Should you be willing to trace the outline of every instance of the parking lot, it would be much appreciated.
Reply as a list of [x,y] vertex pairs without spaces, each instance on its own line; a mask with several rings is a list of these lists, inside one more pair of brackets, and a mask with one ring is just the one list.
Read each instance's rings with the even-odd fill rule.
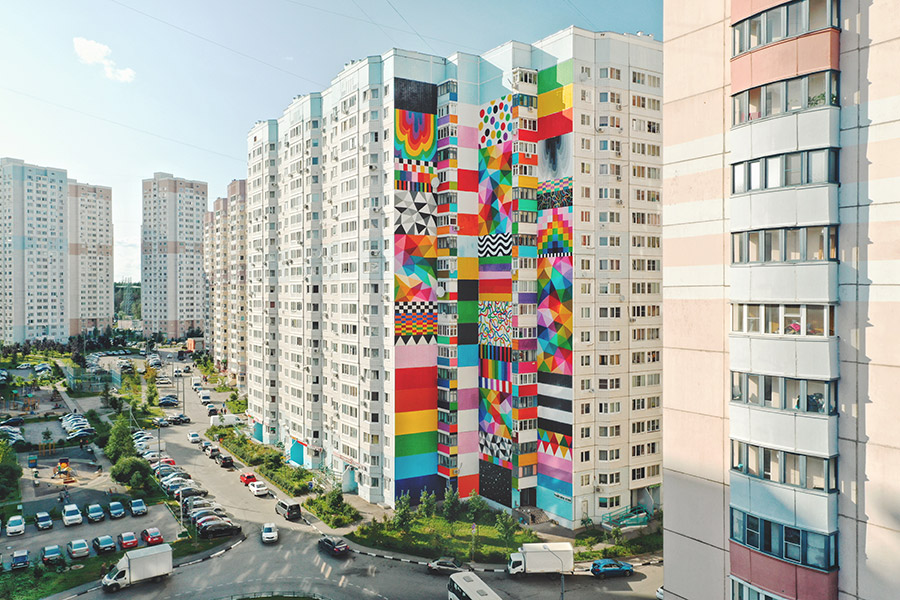
[[[87,506],[79,506],[84,516],[82,524],[65,527],[60,519],[54,520],[52,529],[38,530],[32,522],[27,523],[24,534],[12,537],[6,535],[5,524],[2,538],[0,538],[2,561],[7,567],[12,553],[17,550],[25,549],[29,551],[32,562],[40,560],[40,552],[43,547],[49,545],[59,545],[64,553],[66,544],[71,540],[84,539],[90,544],[95,536],[109,535],[115,539],[118,534],[129,531],[139,536],[142,530],[151,527],[158,527],[165,541],[174,541],[180,529],[178,523],[166,507],[161,505],[149,506],[147,515],[134,517],[128,511],[125,517],[113,520],[108,515],[102,522],[90,523],[85,515]],[[91,547],[91,556],[97,555]]]

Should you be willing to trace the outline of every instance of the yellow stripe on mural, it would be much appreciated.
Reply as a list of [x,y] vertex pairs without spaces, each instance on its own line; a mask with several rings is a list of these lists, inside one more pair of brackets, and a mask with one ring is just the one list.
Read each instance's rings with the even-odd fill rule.
[[571,84],[543,93],[538,96],[538,118],[560,112],[573,107],[573,85]]
[[403,435],[426,432],[435,431],[437,423],[437,409],[429,410],[395,413],[395,435]]

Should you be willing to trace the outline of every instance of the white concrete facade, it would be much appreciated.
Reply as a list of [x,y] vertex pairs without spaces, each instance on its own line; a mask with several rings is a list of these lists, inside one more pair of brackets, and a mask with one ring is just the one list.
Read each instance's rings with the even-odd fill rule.
[[203,265],[203,219],[207,209],[207,183],[182,179],[167,173],[154,173],[154,177],[142,181],[142,227],[141,234],[142,298],[142,321],[145,335],[161,334],[170,339],[184,338],[191,328],[203,328],[206,304]]

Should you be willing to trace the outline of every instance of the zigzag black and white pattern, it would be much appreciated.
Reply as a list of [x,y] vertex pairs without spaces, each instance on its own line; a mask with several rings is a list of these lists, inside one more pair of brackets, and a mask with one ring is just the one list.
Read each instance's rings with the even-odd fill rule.
[[510,256],[512,251],[512,235],[507,233],[478,237],[478,255],[486,257],[491,256],[495,257],[504,256]]

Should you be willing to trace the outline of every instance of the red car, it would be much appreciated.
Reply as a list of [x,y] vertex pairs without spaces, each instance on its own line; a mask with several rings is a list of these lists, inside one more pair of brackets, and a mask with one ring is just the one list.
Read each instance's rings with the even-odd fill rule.
[[123,550],[137,547],[139,542],[137,537],[134,532],[124,532],[117,535],[117,540],[120,547]]
[[240,478],[241,483],[245,485],[245,486],[252,482],[258,481],[253,473],[241,473]]
[[165,465],[169,465],[173,466],[177,463],[175,460],[169,457],[165,457],[151,464],[151,468],[154,469],[160,466]]
[[140,537],[147,545],[155,545],[163,543],[163,537],[158,528],[149,528],[142,531]]

